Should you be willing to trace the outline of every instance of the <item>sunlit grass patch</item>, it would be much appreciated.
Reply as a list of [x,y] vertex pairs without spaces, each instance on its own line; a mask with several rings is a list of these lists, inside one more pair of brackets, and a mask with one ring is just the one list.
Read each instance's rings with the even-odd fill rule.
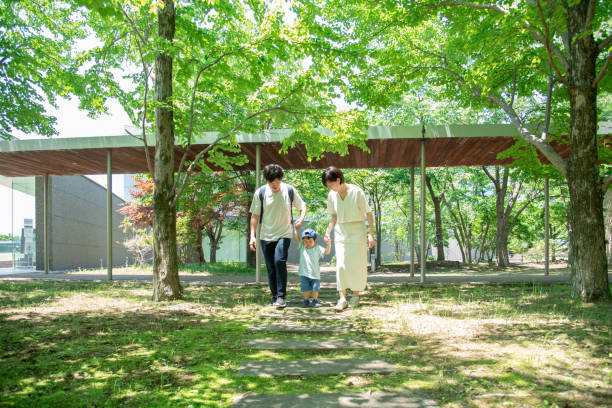
[[[186,286],[184,299],[156,304],[150,300],[151,288],[148,283],[25,282],[18,283],[0,282],[0,387],[3,396],[0,406],[187,406],[230,407],[233,398],[244,393],[340,393],[373,390],[422,390],[442,406],[568,406],[577,407],[606,406],[612,402],[611,385],[612,306],[608,304],[586,305],[569,298],[567,285],[466,285],[423,288],[415,286],[376,286],[364,293],[362,308],[346,312],[347,322],[352,324],[351,335],[253,333],[248,327],[264,321],[258,318],[270,298],[267,287],[239,287]],[[322,360],[322,359],[381,358],[404,367],[406,371],[391,375],[348,375],[266,378],[238,377],[239,364],[249,361]],[[302,340],[344,337],[364,339],[377,346],[372,349],[325,351],[303,350],[257,350],[246,347],[246,339],[263,338]],[[291,295],[298,295],[297,286],[291,286]]]

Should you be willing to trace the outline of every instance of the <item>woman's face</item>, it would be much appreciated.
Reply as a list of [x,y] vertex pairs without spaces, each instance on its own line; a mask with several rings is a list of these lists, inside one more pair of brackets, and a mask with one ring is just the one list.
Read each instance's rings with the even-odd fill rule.
[[337,192],[339,191],[341,183],[341,181],[342,180],[338,179],[333,181],[329,180],[326,180],[326,185],[329,189],[334,191]]

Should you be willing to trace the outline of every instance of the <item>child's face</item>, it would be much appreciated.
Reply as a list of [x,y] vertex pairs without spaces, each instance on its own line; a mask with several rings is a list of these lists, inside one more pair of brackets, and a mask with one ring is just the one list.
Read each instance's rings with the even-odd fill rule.
[[313,238],[309,237],[304,237],[302,241],[303,241],[304,246],[307,248],[311,248],[315,245],[315,241]]

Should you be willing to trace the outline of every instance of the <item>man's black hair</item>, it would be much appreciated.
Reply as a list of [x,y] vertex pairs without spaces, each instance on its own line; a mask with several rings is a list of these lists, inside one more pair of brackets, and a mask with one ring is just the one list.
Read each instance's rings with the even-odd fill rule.
[[282,180],[284,173],[283,168],[280,166],[276,164],[269,164],[264,167],[263,172],[264,177],[268,182],[272,182],[276,179],[278,179]]

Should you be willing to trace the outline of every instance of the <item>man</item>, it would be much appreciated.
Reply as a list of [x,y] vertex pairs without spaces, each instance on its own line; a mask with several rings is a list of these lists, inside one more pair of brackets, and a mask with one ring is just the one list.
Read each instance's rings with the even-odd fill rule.
[[[272,297],[271,306],[280,309],[286,307],[287,268],[286,264],[288,252],[292,234],[292,227],[299,228],[303,222],[306,212],[306,206],[296,189],[289,185],[282,182],[284,172],[281,166],[274,164],[270,164],[264,167],[263,173],[267,184],[256,190],[250,209],[251,214],[250,227],[250,247],[253,251],[257,250],[256,231],[259,223],[261,225],[260,240],[268,274],[268,281]],[[292,223],[291,204],[300,211],[299,217]]]

